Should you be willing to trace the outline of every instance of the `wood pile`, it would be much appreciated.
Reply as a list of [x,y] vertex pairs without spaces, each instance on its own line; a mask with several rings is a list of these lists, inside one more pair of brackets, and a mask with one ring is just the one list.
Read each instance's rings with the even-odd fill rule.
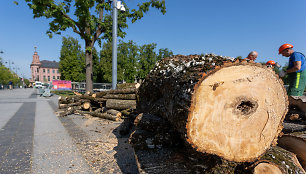
[[[282,82],[272,69],[257,63],[210,54],[204,56],[194,55],[187,56],[179,55],[161,60],[144,80],[137,93],[137,112],[142,114],[137,116],[134,123],[136,128],[130,137],[130,142],[134,147],[136,156],[145,149],[159,149],[180,144],[181,139],[185,148],[190,151],[193,158],[201,162],[196,164],[202,167],[197,171],[191,170],[192,172],[207,173],[262,173],[266,171],[277,173],[303,173],[303,169],[294,154],[276,146],[278,138],[281,134],[282,126],[288,107],[288,98]],[[145,158],[146,155],[141,155],[138,159]],[[162,171],[154,171],[158,173]]]
[[140,84],[132,83],[127,84],[118,84],[116,90],[110,90],[94,93],[86,92],[85,94],[81,94],[76,92],[74,96],[64,97],[60,96],[58,100],[58,106],[59,110],[57,113],[58,116],[66,116],[72,114],[76,114],[83,115],[87,114],[95,117],[99,117],[105,119],[116,121],[120,120],[124,114],[127,115],[133,110],[136,109],[136,91]]
[[286,116],[285,120],[290,121],[306,121],[306,96],[290,96],[288,97],[289,101],[289,110]]

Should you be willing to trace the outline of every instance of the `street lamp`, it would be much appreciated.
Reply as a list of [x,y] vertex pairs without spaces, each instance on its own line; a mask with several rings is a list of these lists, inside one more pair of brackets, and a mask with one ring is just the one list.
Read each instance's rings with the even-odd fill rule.
[[9,61],[6,61],[5,64],[9,64],[9,68],[11,71],[11,63],[13,66],[14,62],[12,60],[12,63],[9,59]]
[[116,89],[117,79],[117,9],[123,11],[125,11],[125,9],[124,5],[121,4],[121,1],[113,0],[113,18],[112,35],[113,39],[112,56],[112,89]]

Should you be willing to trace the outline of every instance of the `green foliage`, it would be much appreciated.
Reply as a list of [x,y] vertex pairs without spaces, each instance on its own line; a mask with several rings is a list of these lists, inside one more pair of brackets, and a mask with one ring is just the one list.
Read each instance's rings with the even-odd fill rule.
[[[111,39],[112,27],[112,7],[110,1],[98,0],[80,0],[76,1],[66,0],[59,1],[49,0],[24,0],[33,12],[34,18],[45,17],[51,20],[47,33],[51,38],[53,34],[61,34],[61,31],[64,31],[68,28],[72,28],[74,32],[80,35],[83,40],[87,41],[92,41],[93,44],[97,40],[100,44],[102,39]],[[138,9],[129,9],[126,3],[122,2],[126,8],[125,12],[118,10],[118,37],[124,37],[126,33],[122,31],[124,29],[128,27],[127,23],[127,19],[131,19],[133,23],[140,19],[144,16],[144,13],[148,12],[150,8],[155,8],[160,10],[164,14],[166,13],[165,0],[150,0],[143,3],[138,4]],[[15,0],[14,4],[18,4]],[[102,34],[102,37],[99,36]]]
[[[117,60],[118,64],[117,69],[117,75],[118,81],[133,82],[138,79],[144,78],[150,71],[154,66],[157,61],[165,57],[169,57],[173,55],[173,52],[166,48],[164,49],[162,48],[158,50],[158,53],[156,53],[156,44],[154,43],[150,44],[146,44],[141,46],[136,45],[136,43],[132,41],[125,42],[119,41],[118,48]],[[97,78],[97,82],[111,82],[112,78],[112,42],[107,42],[103,44],[103,48],[100,52],[99,73],[101,78]]]
[[100,52],[100,62],[99,66],[100,70],[100,77],[99,82],[106,82],[110,83],[112,80],[112,43],[110,42],[105,42],[101,51]]
[[61,79],[63,80],[67,80],[80,82],[85,80],[85,55],[83,51],[81,51],[81,47],[77,40],[71,37],[65,38],[67,37],[63,37],[62,42],[61,54],[60,55],[59,70],[61,74]]
[[242,56],[237,56],[236,59],[243,59]]
[[162,48],[160,49],[159,50],[159,54],[157,56],[157,61],[161,60],[162,58],[169,57],[173,55],[173,52],[167,48]]
[[24,82],[28,87],[30,83],[28,79],[24,79]]
[[157,56],[155,52],[154,51],[156,48],[156,44],[154,43],[152,44],[146,44],[142,46],[140,46],[139,50],[139,54],[138,71],[138,78],[144,78],[154,66],[154,65],[157,60]]
[[100,76],[99,72],[100,72],[99,66],[100,58],[96,49],[94,48],[92,49],[93,65],[93,80],[95,83],[98,79],[99,74]]
[[13,72],[12,72],[7,68],[3,65],[1,63],[0,68],[0,84],[7,85],[8,85],[8,84],[10,81],[13,82],[14,85],[19,85],[20,81],[19,77]]
[[[70,0],[63,0],[59,1],[49,0],[24,0],[33,12],[34,18],[45,17],[51,20],[47,33],[51,39],[53,33],[59,34],[69,28],[72,28],[74,32],[78,34],[85,42],[85,47],[86,61],[87,59],[90,63],[93,59],[91,52],[94,44],[97,41],[101,47],[102,40],[106,39],[108,41],[112,39],[112,7],[110,3],[112,1],[98,0],[78,0],[74,1]],[[165,0],[148,0],[148,1],[138,4],[138,9],[129,9],[127,5],[123,2],[127,11],[122,12],[118,9],[118,36],[123,38],[126,34],[123,30],[128,27],[127,20],[130,19],[133,23],[142,18],[146,12],[148,12],[150,8],[155,8],[159,10],[164,14],[166,13]],[[92,75],[91,68],[91,64],[85,68],[87,76]],[[92,84],[89,83],[92,79],[86,79],[86,88],[91,91]],[[103,79],[108,80],[109,78],[103,73]]]
[[10,68],[6,68],[3,63],[2,60],[1,56],[0,58],[0,84],[7,85],[10,81],[14,83],[13,84],[17,85],[18,84],[19,86],[20,81],[19,77],[13,72],[8,69]]
[[131,83],[135,81],[137,73],[137,60],[139,55],[138,54],[138,48],[136,44],[132,41],[127,42],[127,43],[120,41],[118,47],[118,57],[117,55],[118,63],[118,80],[121,81],[125,81]]

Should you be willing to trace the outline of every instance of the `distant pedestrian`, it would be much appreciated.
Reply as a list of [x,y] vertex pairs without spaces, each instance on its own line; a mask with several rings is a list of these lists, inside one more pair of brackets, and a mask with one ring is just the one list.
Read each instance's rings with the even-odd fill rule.
[[289,57],[289,63],[288,67],[286,71],[281,71],[279,75],[283,78],[288,73],[289,87],[287,92],[289,96],[302,96],[304,92],[304,90],[306,86],[306,66],[305,57],[302,53],[293,51],[293,45],[289,44],[284,44],[280,46],[279,50],[279,54],[282,54],[282,56]]
[[250,61],[255,61],[258,55],[259,54],[255,51],[251,51],[245,59],[245,60]]
[[9,89],[12,90],[13,86],[13,85],[12,81],[9,81]]

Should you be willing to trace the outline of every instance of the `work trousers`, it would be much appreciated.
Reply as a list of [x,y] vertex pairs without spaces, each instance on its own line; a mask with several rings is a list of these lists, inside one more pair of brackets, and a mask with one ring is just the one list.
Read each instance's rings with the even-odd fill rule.
[[305,70],[301,72],[288,73],[289,83],[289,87],[287,92],[289,96],[303,96],[306,85],[306,70]]

